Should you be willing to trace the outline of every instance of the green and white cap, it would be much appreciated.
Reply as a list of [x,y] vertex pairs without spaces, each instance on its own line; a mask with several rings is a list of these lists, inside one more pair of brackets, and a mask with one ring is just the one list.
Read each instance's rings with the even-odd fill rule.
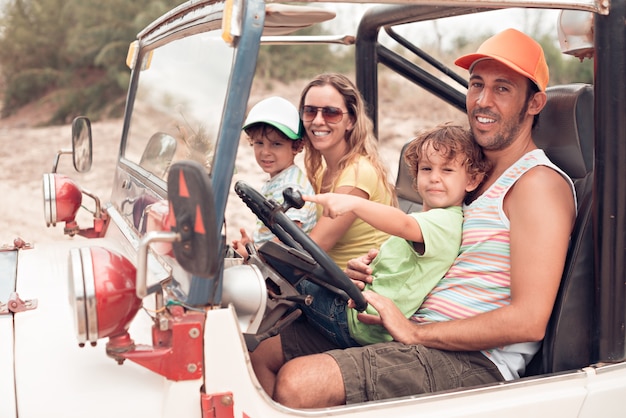
[[265,99],[257,103],[250,111],[244,123],[243,130],[245,130],[251,126],[258,123],[265,123],[274,127],[291,139],[296,140],[301,138],[301,126],[299,114],[295,106],[287,100],[281,97],[274,96]]

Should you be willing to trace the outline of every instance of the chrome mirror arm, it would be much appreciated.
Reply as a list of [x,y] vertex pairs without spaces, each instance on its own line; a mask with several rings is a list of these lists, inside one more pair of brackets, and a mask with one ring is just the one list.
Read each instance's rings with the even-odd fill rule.
[[174,232],[152,231],[145,234],[140,241],[138,251],[138,258],[136,282],[136,294],[138,298],[143,299],[147,294],[147,267],[148,253],[150,245],[155,242],[167,242],[171,243],[180,241],[181,237],[179,233]]

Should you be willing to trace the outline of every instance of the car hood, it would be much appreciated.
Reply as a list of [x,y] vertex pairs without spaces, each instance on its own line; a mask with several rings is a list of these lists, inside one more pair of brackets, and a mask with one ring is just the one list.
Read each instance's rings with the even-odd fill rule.
[[[163,416],[175,393],[178,408],[189,406],[190,410],[180,415],[191,416],[198,415],[200,381],[172,382],[138,365],[128,361],[121,366],[105,354],[106,340],[100,340],[96,347],[79,347],[74,327],[74,314],[68,299],[68,256],[70,248],[95,245],[110,247],[104,239],[74,239],[17,251],[17,275],[14,289],[22,300],[37,299],[36,309],[0,316],[0,393],[3,400],[0,410],[0,417],[38,417],[47,416],[82,417]],[[149,316],[141,311],[131,326],[130,333],[136,343],[151,345],[150,329],[152,324]],[[15,399],[8,402],[6,394]]]

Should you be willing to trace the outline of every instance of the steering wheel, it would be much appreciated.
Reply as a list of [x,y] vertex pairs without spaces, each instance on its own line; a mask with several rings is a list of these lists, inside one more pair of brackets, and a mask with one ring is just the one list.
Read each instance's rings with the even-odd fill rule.
[[263,195],[243,181],[238,181],[235,185],[235,191],[242,200],[263,223],[284,243],[293,247],[300,247],[310,254],[315,261],[324,271],[327,283],[345,292],[354,302],[357,310],[361,312],[366,309],[367,303],[361,291],[336,264],[302,229],[283,213],[291,207],[302,207],[303,201],[299,192],[289,188],[284,191],[285,204],[281,205],[272,200],[267,200]]

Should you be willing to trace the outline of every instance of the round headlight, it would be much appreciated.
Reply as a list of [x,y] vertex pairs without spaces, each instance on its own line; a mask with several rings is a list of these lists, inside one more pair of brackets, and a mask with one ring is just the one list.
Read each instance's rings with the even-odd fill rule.
[[264,278],[259,269],[254,265],[237,265],[224,270],[223,283],[222,303],[224,307],[232,303],[234,306],[242,332],[247,333],[255,334],[258,330],[264,315],[267,303],[267,290]]
[[78,249],[71,249],[69,257],[69,300],[74,310],[75,324],[79,345],[83,346],[88,340],[93,346],[98,339],[117,336],[127,333],[130,323],[140,308],[142,301],[136,297],[135,283],[136,279],[136,269],[128,259],[110,250],[99,247],[85,247]]
[[44,213],[47,226],[55,226],[57,222],[73,222],[82,202],[82,192],[79,186],[72,180],[66,176],[54,173],[43,175]]

